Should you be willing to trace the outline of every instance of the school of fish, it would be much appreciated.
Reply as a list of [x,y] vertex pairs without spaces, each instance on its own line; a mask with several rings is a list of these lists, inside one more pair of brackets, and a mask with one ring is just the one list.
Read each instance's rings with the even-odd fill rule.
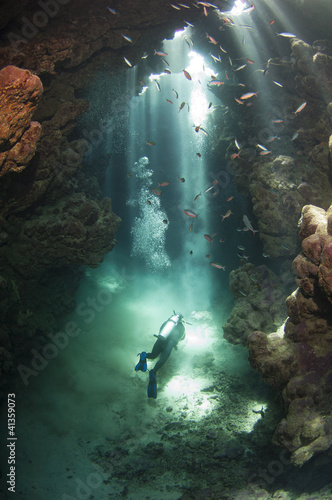
[[[228,70],[224,71],[225,81],[219,77],[219,72],[212,76],[207,88],[221,87],[232,78],[234,83],[235,74],[237,75],[250,65],[255,65],[255,61],[248,57],[243,57],[243,63],[234,65],[234,62],[218,40],[210,34],[206,33],[206,42],[215,48],[212,49],[221,52],[217,55],[210,52],[210,56],[215,63],[222,63],[222,57],[227,58]],[[250,107],[253,103],[253,99],[259,99],[260,90],[255,89],[243,93],[238,97],[234,95],[234,100],[238,105]],[[213,195],[218,194],[218,180],[214,180],[212,184],[193,197],[193,208],[198,199],[205,194],[209,193]],[[210,2],[198,1],[194,5],[202,10],[202,14],[207,17],[213,9],[219,8]],[[193,231],[195,221],[200,215],[189,206],[182,211],[191,222],[189,228],[189,232]],[[258,230],[254,228],[247,215],[242,214],[243,228],[237,228],[237,231],[251,232],[253,237]],[[219,28],[222,33],[227,28],[233,28],[237,26],[228,13],[222,13],[221,19],[223,24]],[[168,62],[165,58],[169,54],[154,49],[154,56],[161,57],[165,65],[164,73],[171,75],[171,70]],[[235,137],[234,144],[237,152],[233,153],[230,157],[232,161],[236,161],[241,155],[242,150],[239,141]],[[158,182],[158,186],[151,191],[156,196],[162,196],[162,191],[158,188],[168,186],[172,183],[167,180]],[[272,154],[272,151],[263,144],[257,143],[256,147],[260,150],[258,154],[262,156]],[[189,5],[182,3],[170,3],[170,7],[178,11],[182,9],[191,9]],[[297,36],[290,32],[275,32],[275,36],[292,39]],[[301,102],[293,112],[295,117],[304,110],[308,102]],[[201,234],[211,246],[217,233],[211,234],[205,233]],[[222,223],[233,215],[232,209],[227,209],[225,213],[220,215]],[[241,245],[237,247],[242,253],[236,253],[241,260],[248,260],[248,256],[244,254],[245,247]],[[195,132],[208,135],[207,131],[199,124],[193,124]],[[250,14],[255,8],[254,2],[248,2],[248,6],[241,13]],[[216,269],[225,271],[226,267],[218,262],[212,261],[211,266]],[[133,43],[132,38],[126,33],[121,32],[120,36],[129,43]],[[189,112],[189,105],[186,101],[182,101],[178,108],[178,114],[187,106]],[[188,81],[192,81],[192,76],[186,69],[182,69],[183,75]],[[189,37],[183,38],[190,49],[193,45],[193,40]],[[294,142],[301,133],[298,129],[289,140]],[[270,143],[281,138],[275,135],[268,138],[265,142]],[[265,76],[268,74],[268,65],[263,69],[255,69]],[[271,118],[272,123],[276,124],[283,123],[283,118]],[[278,81],[270,79],[276,87],[283,88],[283,84]],[[274,25],[277,19],[270,19],[265,22],[270,27]],[[119,16],[119,12],[107,6],[110,13]],[[229,204],[236,196],[231,195],[224,201]],[[134,65],[124,56],[124,61],[130,68]],[[253,30],[253,26],[240,24],[242,28]],[[159,81],[154,80],[157,90],[161,92]],[[173,88],[174,97],[177,101],[179,97],[178,92]],[[165,101],[171,105],[175,102],[167,96]],[[151,146],[155,145],[154,141],[146,140],[146,145]],[[178,182],[185,183],[185,178],[178,176]],[[201,152],[195,152],[198,158],[202,157]],[[242,35],[242,46],[247,42]],[[195,27],[190,23],[185,21],[186,26]],[[238,87],[245,87],[244,83],[238,83]],[[224,243],[224,238],[219,238],[219,243]],[[210,253],[204,256],[210,259]],[[145,53],[142,58],[149,57]],[[151,205],[149,198],[146,202]],[[166,219],[162,223],[169,223]],[[209,109],[213,104],[209,103]],[[189,255],[193,255],[192,249]]]

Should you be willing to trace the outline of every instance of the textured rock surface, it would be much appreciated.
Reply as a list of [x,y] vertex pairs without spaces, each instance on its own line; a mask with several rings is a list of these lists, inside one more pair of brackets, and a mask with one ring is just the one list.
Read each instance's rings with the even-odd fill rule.
[[[227,149],[226,158],[234,175],[234,182],[240,193],[251,199],[265,253],[272,258],[295,256],[298,250],[298,241],[296,227],[303,206],[310,203],[328,209],[332,197],[331,178],[329,159],[330,151],[332,87],[331,83],[332,65],[332,56],[331,43],[326,40],[318,40],[312,46],[294,37],[291,41],[291,58],[271,58],[268,62],[268,73],[271,80],[283,83],[282,92],[277,92],[274,84],[267,89],[267,108],[265,113],[261,112],[256,100],[249,109],[234,102],[234,88],[229,96],[224,88],[218,90],[230,108],[238,117],[239,126],[236,134],[242,148],[238,151],[232,139]],[[300,112],[295,113],[301,104],[306,104]],[[263,145],[269,152],[262,151],[258,145]]]
[[310,205],[303,208],[300,235],[302,242],[302,253],[294,260],[293,265],[299,287],[287,300],[288,313],[289,317],[283,331],[267,336],[261,332],[253,332],[249,338],[250,363],[263,374],[264,379],[277,389],[281,390],[287,411],[287,415],[280,423],[275,433],[273,441],[289,450],[292,454],[293,464],[301,465],[310,459],[313,455],[330,449],[332,444],[332,394],[331,390],[332,370],[332,263],[331,253],[332,243],[331,225],[332,207],[326,212],[322,209]]
[[99,202],[87,198],[83,193],[63,199],[55,207],[48,206],[43,209],[41,213],[27,221],[18,237],[18,241],[8,258],[12,267],[26,277],[37,275],[46,268],[59,267],[68,264],[87,264],[91,267],[97,267],[103,260],[104,255],[113,249],[115,242],[113,237],[117,229],[120,219],[113,214],[110,199],[105,198]]
[[38,122],[30,121],[43,91],[43,87],[40,79],[29,71],[20,69],[14,66],[8,66],[0,71],[0,177],[6,173],[11,172],[18,172],[24,169],[34,155],[36,150],[36,146],[41,134],[41,126]]
[[258,330],[263,329],[270,332],[273,331],[283,323],[287,315],[287,311],[284,302],[284,298],[289,289],[290,273],[284,272],[280,278],[265,266],[256,267],[252,264],[248,263],[230,273],[230,289],[235,298],[235,304],[229,317],[226,324],[223,324],[224,336],[230,343],[247,345],[248,337],[253,330]]

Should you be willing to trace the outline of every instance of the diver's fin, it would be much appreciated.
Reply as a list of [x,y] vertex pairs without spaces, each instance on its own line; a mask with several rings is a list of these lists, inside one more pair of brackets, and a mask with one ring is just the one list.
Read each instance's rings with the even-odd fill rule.
[[141,371],[145,372],[147,369],[146,352],[142,351],[144,352],[139,353],[140,357],[140,359],[138,363],[135,368],[135,371]]
[[155,372],[151,371],[149,373],[149,378],[148,393],[148,397],[156,399],[157,397],[157,384]]

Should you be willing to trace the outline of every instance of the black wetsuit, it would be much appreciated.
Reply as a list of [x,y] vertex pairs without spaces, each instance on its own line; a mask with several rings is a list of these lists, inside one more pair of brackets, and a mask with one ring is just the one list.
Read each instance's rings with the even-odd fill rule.
[[[179,317],[175,315],[170,318],[160,327],[159,334],[151,352],[146,354],[147,359],[154,359],[161,355],[158,361],[154,367],[150,372],[156,373],[160,368],[166,361],[170,355],[172,350],[178,343],[178,342],[184,338],[185,328],[180,318],[176,322],[175,318]],[[167,335],[163,336],[163,332],[164,328],[168,322],[173,322],[174,326],[171,330]]]

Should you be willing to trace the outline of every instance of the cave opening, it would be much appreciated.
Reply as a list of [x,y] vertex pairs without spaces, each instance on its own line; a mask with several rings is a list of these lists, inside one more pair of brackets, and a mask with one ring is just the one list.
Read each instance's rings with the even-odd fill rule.
[[[76,305],[67,316],[60,284],[57,295],[61,329],[49,331],[30,351],[32,356],[19,366],[17,425],[21,433],[18,454],[17,480],[23,497],[29,500],[83,498],[173,499],[202,498],[271,498],[282,490],[283,498],[294,499],[330,485],[328,457],[297,470],[292,463],[288,452],[270,443],[279,422],[285,423],[286,413],[279,392],[269,387],[249,364],[247,343],[251,331],[262,330],[283,340],[286,316],[285,298],[296,288],[290,262],[300,247],[296,236],[285,232],[281,219],[270,217],[285,205],[294,222],[301,210],[298,190],[307,194],[311,180],[311,156],[298,153],[304,146],[299,115],[308,103],[299,99],[290,76],[297,60],[289,48],[289,40],[304,34],[305,27],[266,0],[254,3],[237,0],[226,13],[203,1],[195,5],[204,12],[195,23],[188,22],[170,38],[154,46],[146,42],[140,58],[121,49],[122,66],[115,72],[105,65],[107,51],[97,51],[103,63],[97,64],[89,87],[73,87],[73,96],[87,99],[90,106],[67,135],[71,153],[79,156],[76,176],[66,194],[66,203],[82,189],[91,204],[78,206],[84,215],[85,226],[93,228],[97,215],[93,197],[110,197],[113,210],[121,219],[114,248],[101,262],[72,271],[72,287],[84,273],[75,297]],[[176,313],[184,314],[186,336],[157,374],[158,398],[147,398],[148,372],[134,371],[141,352],[151,350],[162,323]],[[27,305],[21,313],[21,326],[28,325],[32,313]],[[60,216],[71,225],[72,207]],[[42,303],[43,325],[48,323],[47,308]],[[267,166],[261,160],[269,155],[275,159]],[[47,303],[47,274],[42,292]],[[39,216],[33,204],[29,217]],[[49,107],[43,116],[49,119],[52,113]],[[170,8],[187,9],[181,3]],[[311,436],[302,440],[303,445],[310,443]],[[271,220],[277,225],[273,230],[268,226]],[[41,466],[48,472],[39,475]],[[73,232],[82,229],[73,224]],[[150,371],[155,362],[148,361]]]

